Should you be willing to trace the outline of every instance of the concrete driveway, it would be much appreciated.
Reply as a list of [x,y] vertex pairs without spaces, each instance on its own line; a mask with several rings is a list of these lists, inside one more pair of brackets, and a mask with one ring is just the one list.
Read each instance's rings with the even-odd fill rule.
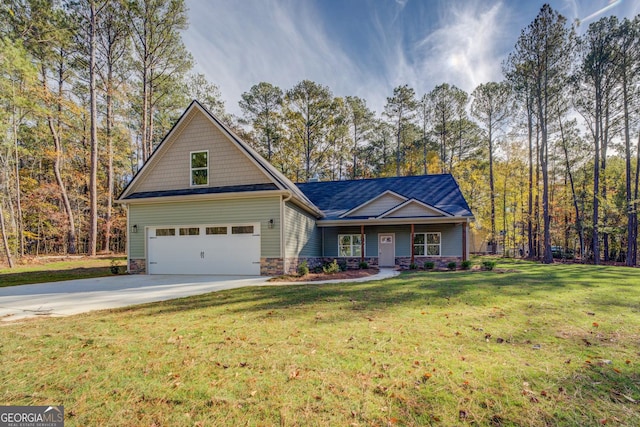
[[[13,321],[35,316],[66,316],[96,310],[107,309],[172,299],[229,289],[251,286],[266,286],[299,285],[304,282],[268,282],[269,277],[261,276],[215,276],[183,275],[123,275],[98,278],[84,279],[0,288],[0,321]],[[381,269],[377,275],[348,280],[331,280],[307,282],[313,284],[349,282],[359,282],[384,279],[400,273],[391,269]]]
[[0,288],[0,321],[12,321],[35,316],[66,316],[94,310],[107,309],[190,296],[239,287],[265,285],[270,277],[240,276],[200,276],[170,275],[124,275],[116,276],[17,286]]

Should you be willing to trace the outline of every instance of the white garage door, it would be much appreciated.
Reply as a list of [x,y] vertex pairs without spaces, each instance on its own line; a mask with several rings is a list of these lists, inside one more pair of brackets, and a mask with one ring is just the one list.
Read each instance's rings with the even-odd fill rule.
[[234,224],[230,225],[171,226],[163,227],[151,227],[147,229],[148,274],[210,274],[233,275],[260,275],[260,233],[259,224]]

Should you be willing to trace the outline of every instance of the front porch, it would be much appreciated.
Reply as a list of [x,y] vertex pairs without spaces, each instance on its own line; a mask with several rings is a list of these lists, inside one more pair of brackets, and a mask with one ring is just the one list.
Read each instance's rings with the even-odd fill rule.
[[322,249],[322,256],[290,258],[286,259],[287,273],[294,273],[301,261],[306,261],[310,269],[329,263],[336,259],[338,263],[349,269],[358,269],[363,262],[373,267],[396,267],[407,269],[412,265],[422,267],[426,261],[434,262],[437,268],[444,267],[450,262],[460,262],[468,259],[467,239],[468,229],[467,221],[458,223],[415,224],[358,224],[339,226],[320,226]]

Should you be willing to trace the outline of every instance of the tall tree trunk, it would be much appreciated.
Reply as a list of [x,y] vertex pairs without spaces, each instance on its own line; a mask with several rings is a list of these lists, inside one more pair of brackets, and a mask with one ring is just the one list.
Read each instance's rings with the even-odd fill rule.
[[446,131],[447,133],[446,124],[446,114],[443,109],[442,116],[442,120],[441,143],[441,173],[446,173]]
[[90,153],[90,186],[89,190],[90,194],[89,229],[88,245],[87,252],[89,256],[95,256],[97,245],[97,218],[98,214],[97,209],[97,180],[98,158],[97,116],[96,63],[96,42],[97,20],[95,4],[92,0],[90,3],[90,28],[89,32],[90,38],[89,84],[90,106]]
[[527,228],[528,252],[528,258],[534,258],[534,246],[533,223],[533,123],[533,119],[530,102],[528,97],[527,102],[527,117],[528,137],[529,175],[528,195]]
[[598,232],[599,210],[600,188],[600,137],[601,95],[598,87],[596,84],[595,105],[595,139],[594,144],[595,148],[594,163],[594,181],[593,222],[593,228],[592,243],[594,262],[595,265],[600,264],[599,231]]
[[149,82],[148,75],[148,71],[145,63],[145,67],[142,72],[142,92],[141,131],[140,130],[141,136],[142,158],[142,162],[146,162],[150,155],[147,145],[148,121],[149,98],[148,91],[148,86]]
[[112,83],[112,70],[108,71],[106,102],[106,128],[105,130],[107,142],[107,198],[106,205],[105,228],[103,247],[103,252],[110,252],[110,244],[111,236],[113,203],[114,181],[113,159],[114,155],[112,130],[113,126]]
[[543,224],[544,228],[543,233],[543,263],[548,264],[553,262],[550,239],[550,225],[549,202],[549,184],[548,161],[548,140],[546,119],[541,119],[541,138],[542,140],[540,154],[540,160],[543,178],[543,194],[542,198],[543,214]]
[[12,128],[15,157],[15,173],[16,195],[17,219],[16,217],[17,229],[17,236],[19,244],[19,256],[21,257],[25,255],[24,234],[24,229],[22,208],[21,199],[21,185],[19,165],[20,161],[19,160],[18,137],[17,131],[18,133],[16,118],[16,108],[14,103],[12,110]]
[[150,76],[149,80],[147,114],[148,114],[147,123],[147,151],[149,157],[153,154],[153,146],[154,124],[154,111],[155,107],[154,98],[154,86],[153,88],[154,80],[154,72],[153,67],[150,71]]
[[354,127],[353,138],[354,142],[353,149],[353,164],[352,179],[356,179],[357,177],[357,134],[358,136],[357,129],[357,125],[354,120]]
[[14,268],[14,264],[8,242],[5,226],[5,222],[4,218],[3,207],[0,202],[0,231],[2,234],[3,246],[9,268]]
[[640,181],[640,133],[639,131],[638,138],[636,162],[636,170],[634,190],[633,213],[633,225],[634,229],[633,250],[633,266],[637,265],[638,242],[638,238],[639,226],[638,216]]
[[492,127],[493,126],[489,125],[489,174],[490,194],[491,216],[491,253],[494,254],[496,253],[496,237],[495,214],[495,189],[494,182],[493,159],[493,150],[492,131]]
[[[65,184],[62,178],[60,167],[63,156],[62,144],[58,130],[59,124],[59,118],[57,123],[53,116],[48,111],[47,116],[47,122],[54,145],[55,153],[53,167],[55,179],[60,191],[60,195],[68,222],[67,245],[67,250],[69,254],[76,254],[76,234],[73,210],[72,210]],[[62,108],[61,103],[63,78],[61,69],[58,78],[58,86],[59,84],[57,104],[58,115],[60,115]],[[48,93],[46,70],[42,69],[42,82],[44,93]]]
[[428,155],[427,144],[426,120],[427,119],[424,119],[423,122],[422,136],[423,148],[423,174],[426,175],[428,174],[427,155]]
[[534,211],[534,227],[535,257],[540,259],[541,255],[540,244],[540,173],[541,169],[540,160],[541,156],[540,139],[540,127],[538,121],[536,124],[536,149],[535,180],[535,188]]
[[398,122],[397,136],[396,159],[396,176],[398,177],[400,176],[401,148],[401,142],[402,120],[402,112],[399,113]]
[[607,199],[608,195],[607,186],[607,170],[606,172],[607,162],[608,136],[609,130],[609,94],[607,93],[603,118],[604,122],[601,128],[602,135],[601,136],[601,166],[600,175],[602,180],[601,185],[602,190],[603,210],[602,222],[603,230],[603,242],[604,262],[610,262],[609,238],[609,234],[607,230],[608,222],[608,214]]
[[567,146],[567,142],[565,137],[563,123],[558,111],[559,125],[561,136],[562,146],[565,157],[565,164],[570,185],[574,210],[575,210],[575,221],[579,239],[580,251],[582,262],[584,262],[584,235],[583,226],[578,203],[573,176],[569,159],[569,154]]
[[[622,66],[622,73],[623,106],[624,122],[625,163],[625,197],[627,212],[627,243],[625,265],[630,266],[635,266],[634,247],[634,242],[638,239],[635,234],[634,219],[635,214],[634,203],[632,200],[631,183],[631,176],[632,172],[631,163],[630,135],[629,110],[629,102],[626,66]],[[637,149],[640,151],[640,144]]]

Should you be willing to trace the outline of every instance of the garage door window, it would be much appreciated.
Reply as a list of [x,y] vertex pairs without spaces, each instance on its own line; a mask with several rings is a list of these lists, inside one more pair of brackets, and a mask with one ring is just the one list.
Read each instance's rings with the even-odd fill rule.
[[233,226],[232,229],[232,234],[253,234],[254,230],[254,226]]
[[175,229],[173,228],[160,228],[156,229],[156,236],[158,237],[171,236],[175,236]]
[[200,234],[200,229],[196,227],[192,227],[188,228],[180,228],[179,231],[180,236],[196,236]]
[[190,168],[191,172],[191,186],[197,186],[208,185],[208,151],[201,151],[197,152],[191,152]]
[[217,226],[219,227],[206,227],[206,234],[209,235],[226,235],[227,233],[227,227],[223,227]]

